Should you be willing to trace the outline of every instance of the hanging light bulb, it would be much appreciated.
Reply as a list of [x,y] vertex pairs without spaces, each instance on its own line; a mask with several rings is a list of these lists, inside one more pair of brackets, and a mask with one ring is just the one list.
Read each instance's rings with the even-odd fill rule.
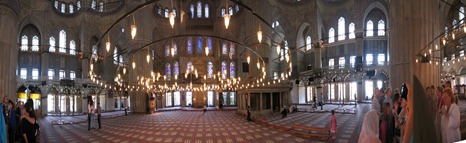
[[149,52],[146,57],[147,63],[150,63],[150,57]]
[[443,45],[446,45],[446,38],[444,38],[443,41]]
[[134,39],[136,35],[137,31],[137,28],[135,24],[134,24],[132,25],[131,26],[131,35],[132,39]]
[[466,34],[466,24],[464,24],[463,29],[463,30]]
[[175,20],[175,14],[172,12],[174,11],[170,12],[168,18],[169,16],[169,21],[171,26],[173,27],[171,28],[174,28]]
[[92,63],[90,66],[90,70],[93,71],[94,67],[94,65]]
[[435,45],[435,50],[438,50],[438,45]]
[[456,33],[452,32],[452,37],[453,41],[455,38],[455,34]]
[[257,68],[260,69],[260,62],[258,58],[257,64]]
[[224,20],[226,29],[228,29],[229,24],[230,20],[230,14],[226,13],[224,16]]
[[249,65],[250,61],[250,56],[248,54],[247,58],[247,62]]
[[286,54],[285,57],[287,62],[289,62],[289,54]]
[[281,48],[280,45],[277,45],[276,49],[277,53],[278,56],[280,53]]
[[262,31],[260,30],[260,26],[259,28],[259,32],[258,30],[257,35],[259,43],[261,43],[262,39]]
[[124,67],[123,70],[123,74],[126,74],[126,67]]
[[205,53],[207,57],[209,54],[209,49],[207,45],[205,48]]
[[109,36],[106,42],[106,48],[107,52],[109,52],[111,44],[110,41]]
[[133,60],[132,64],[132,68],[135,69],[136,68],[136,64]]

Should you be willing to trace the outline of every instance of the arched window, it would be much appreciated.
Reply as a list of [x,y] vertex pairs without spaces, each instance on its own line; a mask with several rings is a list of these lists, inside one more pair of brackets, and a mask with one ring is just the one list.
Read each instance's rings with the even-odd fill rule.
[[192,39],[190,36],[187,41],[187,53],[189,54],[193,54],[192,49]]
[[113,52],[114,56],[113,54],[114,60],[114,64],[118,64],[118,50],[116,46],[114,49],[114,54]]
[[334,39],[335,33],[334,28],[330,28],[329,31],[329,38],[328,43],[332,43],[336,40]]
[[168,18],[169,12],[169,11],[166,7],[164,14],[165,18]]
[[340,17],[338,21],[338,38],[339,42],[341,40],[345,40],[346,37],[345,32],[345,19],[342,17]]
[[212,62],[209,61],[207,65],[207,72],[208,70],[207,74],[207,78],[212,78],[213,72],[213,66]]
[[103,2],[100,2],[99,5],[99,12],[103,12],[103,8],[104,8]]
[[228,9],[229,9],[229,12],[230,16],[233,16],[233,9],[230,5]]
[[233,55],[235,54],[235,44],[231,43],[230,44],[230,54]]
[[445,31],[444,34],[446,35],[444,35],[446,39],[448,36],[448,27],[445,27]]
[[235,64],[236,63],[232,62],[230,64],[230,78],[235,78]]
[[202,4],[199,0],[197,3],[197,17],[200,18],[202,17]]
[[59,5],[59,4],[58,0],[55,0],[54,5],[57,10]]
[[355,24],[354,23],[350,23],[349,26],[349,39],[354,39],[355,37]]
[[306,50],[310,50],[312,47],[311,42],[311,38],[312,37],[308,36],[306,38]]
[[177,45],[178,44],[174,43],[173,48],[173,55],[177,55]]
[[166,80],[168,80],[168,82],[171,78],[171,67],[169,62],[168,64],[167,62],[165,71],[166,73]]
[[170,46],[167,44],[165,47],[165,56],[168,56],[166,57],[170,56]]
[[92,49],[92,58],[96,58],[97,56],[97,51],[96,46],[93,46]]
[[66,6],[63,2],[61,5],[61,12],[64,13],[65,13],[66,7]]
[[205,11],[205,17],[208,18],[209,18],[209,6],[206,2],[204,9],[205,9],[204,13]]
[[77,10],[80,10],[81,8],[81,2],[79,1],[77,1]]
[[120,66],[122,66],[124,61],[123,56],[124,55],[119,55],[119,58]]
[[172,11],[174,15],[175,19],[177,16],[177,11],[178,10],[174,9]]
[[194,5],[192,3],[190,6],[190,10],[191,18],[194,18],[195,13],[194,9]]
[[69,6],[69,13],[74,13],[74,6],[75,5],[71,4]]
[[173,68],[174,72],[174,76],[177,77],[179,74],[179,65],[177,61],[175,61],[174,64],[174,70]]
[[235,11],[238,12],[239,10],[239,6],[237,5],[235,5]]
[[25,35],[23,35],[21,39],[21,51],[28,51],[28,37]]
[[207,39],[207,44],[209,45],[207,45],[209,50],[209,54],[212,54],[213,52],[213,50],[212,41],[210,37]]
[[463,22],[464,24],[465,13],[464,15],[465,12],[464,7],[460,7],[459,10],[459,23],[460,25],[458,26],[462,26]]
[[225,8],[222,8],[221,11],[221,16],[224,17],[226,10],[225,12]]
[[38,36],[34,35],[32,39],[32,48],[31,46],[32,51],[39,51],[39,40]]
[[370,20],[369,20],[366,25],[366,36],[369,37],[373,36],[373,28],[374,30],[373,26],[373,22]]
[[59,52],[64,53],[66,53],[66,32],[63,30],[61,30],[59,34]]
[[49,52],[56,52],[56,47],[55,49],[56,43],[55,38],[54,37],[50,37],[49,41],[50,47],[49,48]]
[[385,24],[383,20],[379,20],[378,25],[378,36],[385,36]]
[[227,75],[227,67],[225,66],[227,66],[225,61],[224,60],[221,64],[222,75],[222,79],[226,79]]
[[202,54],[203,50],[203,42],[201,41],[203,41],[201,37],[198,37],[197,42],[197,52],[198,54]]
[[286,40],[285,40],[284,44],[285,42],[285,52],[284,53],[285,55],[288,54],[289,50],[289,46]]
[[228,48],[227,43],[223,43],[222,50],[222,54],[224,54],[224,55],[228,54]]
[[75,55],[76,54],[75,50],[76,52],[76,45],[74,40],[71,40],[70,43],[70,52],[68,52],[72,55]]
[[456,29],[457,27],[457,21],[455,20],[454,19],[452,23],[453,29]]
[[91,5],[91,7],[94,11],[96,8],[96,1],[94,0],[92,0]]
[[187,64],[187,72],[189,72],[193,71],[192,63],[190,60]]

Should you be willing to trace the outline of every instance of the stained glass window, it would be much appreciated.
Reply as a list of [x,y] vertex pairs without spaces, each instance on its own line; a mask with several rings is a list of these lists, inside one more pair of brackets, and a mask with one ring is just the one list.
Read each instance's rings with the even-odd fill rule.
[[378,36],[385,36],[385,24],[383,20],[380,20],[378,23]]
[[32,39],[32,48],[31,46],[32,51],[39,51],[39,40],[38,36],[34,35]]
[[187,53],[189,54],[193,54],[192,49],[192,39],[190,36],[187,41]]
[[224,54],[224,55],[228,54],[228,48],[227,43],[223,43],[222,50],[222,54]]
[[235,44],[231,43],[230,44],[230,54],[233,55],[235,54]]
[[195,11],[194,10],[194,5],[192,4],[191,3],[190,8],[191,18],[194,18]]
[[65,13],[66,7],[66,6],[63,2],[61,5],[61,12],[64,13]]
[[174,64],[174,70],[173,68],[174,72],[174,75],[177,76],[179,75],[179,65],[177,61],[175,61]]
[[235,5],[235,9],[237,13],[239,10],[239,5]]
[[114,56],[113,54],[114,58],[114,64],[118,64],[118,56],[117,49],[115,46],[114,51]]
[[213,66],[212,62],[208,62],[207,68],[208,74],[207,73],[207,78],[212,78],[213,74]]
[[374,30],[373,26],[373,22],[370,20],[369,20],[366,25],[366,31],[367,29],[366,34],[367,37],[373,36],[373,28]]
[[55,52],[56,50],[55,45],[56,47],[56,42],[54,37],[50,37],[49,42],[50,45],[49,52]]
[[233,9],[230,5],[229,7],[229,13],[232,17],[233,15]]
[[197,3],[197,17],[200,18],[202,17],[202,4],[199,0]]
[[28,51],[28,37],[25,35],[23,35],[21,39],[21,51]]
[[338,38],[339,42],[341,40],[345,40],[346,37],[345,32],[345,19],[342,17],[340,17],[338,21]]
[[122,66],[124,61],[123,56],[124,55],[119,55],[119,58],[120,66]]
[[66,32],[63,30],[61,30],[59,36],[59,52],[64,53],[66,53]]
[[171,79],[171,67],[169,62],[168,64],[167,62],[165,71],[166,73],[166,79],[169,80]]
[[73,4],[70,4],[69,7],[69,13],[74,13],[74,8]]
[[221,11],[221,16],[224,17],[226,10],[225,12],[225,8],[222,8]]
[[205,9],[204,7],[205,11],[205,17],[208,18],[209,18],[209,5],[207,4],[205,4]]
[[213,49],[212,45],[212,41],[210,37],[208,39],[208,46],[210,53],[213,53],[212,47]]
[[91,4],[91,8],[95,10],[96,8],[96,2],[97,1],[93,0]]
[[465,13],[464,15],[465,12],[464,7],[460,7],[459,10],[460,11],[459,14],[459,21],[460,19],[459,23],[460,25],[458,26],[462,26],[462,25],[464,22]]
[[312,47],[311,42],[311,38],[312,37],[308,36],[306,38],[306,50],[311,50]]
[[99,5],[99,12],[103,12],[103,6],[104,8],[103,2],[100,2]]
[[355,27],[354,23],[350,23],[349,26],[349,39],[354,39],[355,37]]
[[81,2],[79,0],[77,3],[77,10],[80,10],[81,6]]
[[165,56],[170,56],[170,47],[171,46],[167,45],[165,47]]
[[175,19],[177,17],[177,13],[176,9],[173,9],[172,11],[174,15]]
[[230,64],[230,78],[235,78],[235,64],[236,63],[232,62]]
[[72,41],[71,39],[70,44],[70,52],[68,52],[72,55],[75,55],[76,53],[76,45],[73,39]]
[[169,13],[168,9],[165,9],[164,15],[166,19],[167,18],[168,18]]
[[222,62],[221,65],[222,75],[222,79],[226,79],[227,75],[227,69],[226,65],[227,67],[226,62]]
[[328,43],[332,43],[336,40],[334,39],[335,33],[334,28],[330,28],[329,31],[329,38]]
[[187,64],[187,68],[188,72],[191,72],[193,70],[192,63],[193,62],[188,62]]
[[201,37],[198,37],[197,42],[197,53],[202,54],[203,50],[203,45],[202,42],[203,44],[202,40],[203,41]]
[[177,45],[175,42],[173,46],[174,50],[174,55],[177,55],[177,48],[178,50]]

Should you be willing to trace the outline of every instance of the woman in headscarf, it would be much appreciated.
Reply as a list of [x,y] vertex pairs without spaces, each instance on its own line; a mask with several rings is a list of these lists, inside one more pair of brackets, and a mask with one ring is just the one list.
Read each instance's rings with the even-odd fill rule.
[[381,143],[381,142],[378,137],[379,129],[379,119],[378,115],[375,110],[371,110],[370,112],[366,113],[364,119],[361,132],[359,138],[358,143]]
[[[0,113],[0,143],[7,143],[7,136],[6,127],[5,118],[3,113]],[[3,108],[5,107],[1,106],[0,106],[0,111],[4,112],[3,111],[2,107]]]

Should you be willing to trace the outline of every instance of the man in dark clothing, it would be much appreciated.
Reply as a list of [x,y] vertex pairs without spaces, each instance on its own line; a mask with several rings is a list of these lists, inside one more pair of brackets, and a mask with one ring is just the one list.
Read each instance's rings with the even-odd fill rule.
[[249,109],[247,111],[247,121],[250,122],[252,121],[251,117],[251,113]]
[[21,142],[28,142],[35,143],[36,141],[36,131],[40,136],[40,130],[38,125],[36,122],[36,116],[33,109],[33,103],[32,99],[28,99],[22,111],[21,122],[21,132],[22,138]]

